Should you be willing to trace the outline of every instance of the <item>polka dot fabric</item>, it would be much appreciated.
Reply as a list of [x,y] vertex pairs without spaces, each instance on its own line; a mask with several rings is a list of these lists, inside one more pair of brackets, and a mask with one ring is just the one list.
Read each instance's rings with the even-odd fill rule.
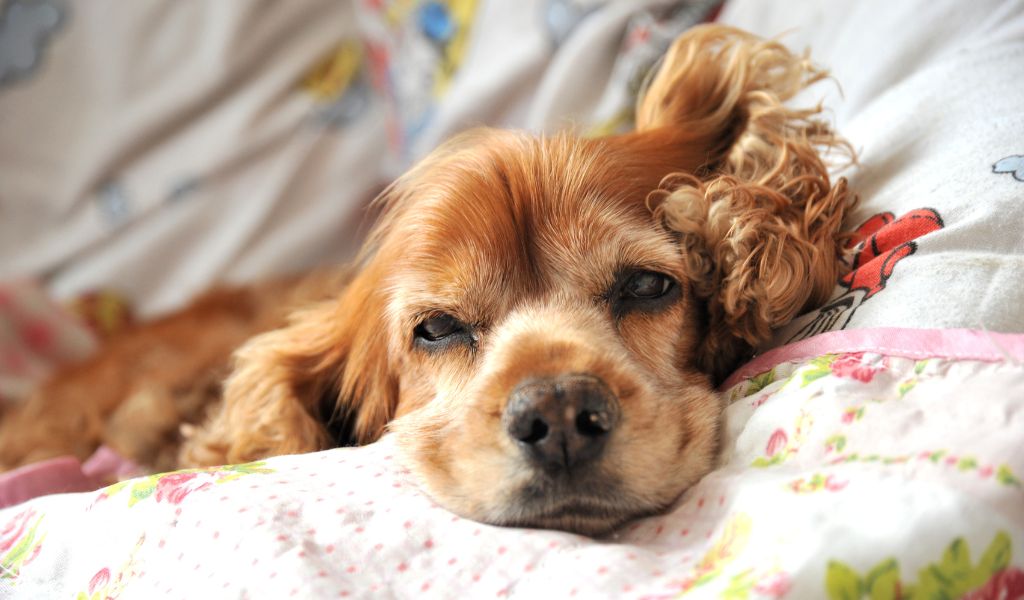
[[[892,590],[942,584],[952,598],[973,590],[1010,590],[1024,579],[1024,459],[1018,451],[1024,439],[1024,367],[1010,363],[946,359],[919,360],[859,351],[785,363],[741,381],[729,391],[723,465],[686,493],[667,514],[635,521],[604,540],[553,531],[494,527],[458,517],[432,502],[398,461],[392,437],[373,445],[208,469],[188,470],[130,480],[96,492],[46,497],[0,511],[0,597],[245,598],[672,598],[681,596],[745,598],[842,597],[851,590]],[[921,575],[931,569],[952,569],[942,581]]]

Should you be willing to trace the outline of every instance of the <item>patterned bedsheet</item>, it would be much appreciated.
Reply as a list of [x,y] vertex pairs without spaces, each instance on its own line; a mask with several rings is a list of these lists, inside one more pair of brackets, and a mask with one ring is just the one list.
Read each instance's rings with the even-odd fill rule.
[[[636,521],[606,539],[595,540],[556,531],[498,528],[462,519],[431,503],[397,461],[388,436],[375,445],[210,469],[182,471],[126,481],[96,492],[44,497],[0,511],[0,596],[102,598],[516,597],[643,598],[707,597],[742,598],[1020,598],[1024,590],[1024,336],[965,331],[870,330],[827,334],[763,355],[730,384],[722,465],[685,494],[668,514]],[[818,354],[824,345],[845,351]]]

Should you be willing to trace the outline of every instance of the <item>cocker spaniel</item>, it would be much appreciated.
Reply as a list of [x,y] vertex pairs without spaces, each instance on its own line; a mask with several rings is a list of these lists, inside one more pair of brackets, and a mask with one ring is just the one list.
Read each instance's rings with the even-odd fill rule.
[[[826,74],[782,46],[721,25],[694,27],[673,44],[637,105],[635,133],[590,139],[566,133],[544,137],[484,128],[457,136],[431,154],[381,194],[382,215],[350,273],[318,277],[299,293],[288,283],[212,294],[184,312],[130,332],[89,363],[61,373],[3,426],[0,460],[8,466],[68,451],[83,456],[102,441],[155,468],[215,464],[371,442],[392,431],[406,463],[436,501],[460,515],[495,524],[556,528],[599,535],[632,518],[663,510],[712,468],[718,450],[723,403],[715,384],[792,316],[826,299],[843,268],[841,222],[853,200],[842,179],[831,183],[824,157],[828,151],[849,159],[848,146],[817,118],[821,108],[793,109],[786,102]],[[284,321],[282,307],[290,294],[307,304]]]

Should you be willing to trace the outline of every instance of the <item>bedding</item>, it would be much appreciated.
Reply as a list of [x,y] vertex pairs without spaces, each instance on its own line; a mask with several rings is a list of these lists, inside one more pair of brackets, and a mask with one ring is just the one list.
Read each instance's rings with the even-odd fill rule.
[[[1024,267],[1024,2],[778,2],[731,0],[720,19],[767,36],[789,31],[781,40],[797,50],[809,46],[816,61],[829,66],[842,86],[825,96],[839,129],[859,151],[860,164],[845,172],[862,199],[849,225],[856,230],[852,273],[839,282],[831,301],[779,331],[771,347],[732,377],[723,388],[729,403],[722,464],[663,515],[643,519],[600,541],[552,531],[501,529],[463,520],[433,505],[403,470],[390,439],[365,447],[134,479],[97,492],[44,497],[0,511],[0,594],[15,597],[408,597],[712,597],[745,598],[1024,597]],[[165,305],[172,294],[165,289],[150,307]]]
[[99,288],[113,288],[130,299],[141,316],[152,317],[177,308],[215,283],[241,283],[349,259],[357,246],[366,204],[384,185],[448,137],[469,127],[485,124],[550,131],[573,123],[613,131],[629,127],[637,81],[680,32],[704,19],[722,0],[677,1],[479,0],[407,1],[303,0],[275,3],[231,2],[6,0],[0,3],[0,115],[18,115],[0,125],[0,280],[45,275],[46,289],[62,301]]
[[738,376],[725,392],[729,402],[722,465],[683,496],[667,514],[637,521],[608,538],[595,540],[556,531],[497,528],[462,519],[431,503],[404,471],[389,437],[373,445],[208,469],[188,470],[125,481],[95,492],[44,497],[0,511],[0,595],[19,597],[135,598],[487,597],[671,598],[676,597],[797,598],[1018,598],[1024,589],[1024,336],[967,331],[880,330],[826,334],[767,354]]
[[828,330],[879,327],[964,328],[1024,333],[1024,171],[1016,167],[1024,154],[1024,11],[1024,1],[951,2],[839,2],[825,4],[811,0],[788,3],[733,0],[726,5],[721,20],[768,36],[786,32],[780,39],[793,49],[810,48],[814,60],[829,66],[836,83],[813,89],[812,99],[820,99],[834,114],[837,129],[858,151],[859,164],[845,173],[862,201],[846,221],[864,245],[854,260],[855,274],[841,280],[829,302],[776,332],[772,347]]

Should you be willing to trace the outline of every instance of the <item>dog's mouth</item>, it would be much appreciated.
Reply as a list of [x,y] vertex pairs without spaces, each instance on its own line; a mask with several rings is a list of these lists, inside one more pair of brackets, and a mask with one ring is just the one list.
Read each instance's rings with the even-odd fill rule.
[[522,488],[498,524],[506,526],[553,529],[595,537],[605,536],[628,521],[660,512],[661,507],[651,506],[637,498],[633,498],[623,492],[620,485],[608,482],[600,483],[595,482],[571,487],[576,489],[569,490],[570,485],[532,485]]
[[623,505],[604,502],[596,502],[590,499],[575,499],[555,507],[533,510],[528,506],[518,506],[514,517],[498,523],[504,526],[538,528],[558,530],[594,537],[606,536],[633,519],[657,513],[657,509],[640,509]]

